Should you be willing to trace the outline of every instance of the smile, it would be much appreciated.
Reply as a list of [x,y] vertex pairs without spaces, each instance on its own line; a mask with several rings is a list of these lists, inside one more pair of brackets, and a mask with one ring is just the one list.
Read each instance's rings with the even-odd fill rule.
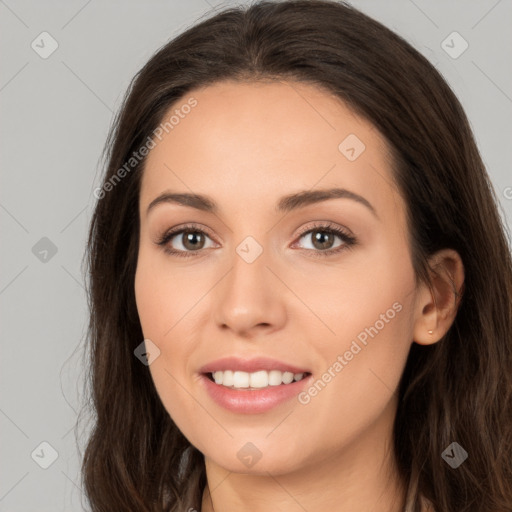
[[215,383],[232,389],[248,389],[248,390],[265,388],[273,386],[287,385],[301,380],[309,373],[294,373],[286,371],[272,370],[271,371],[261,370],[251,373],[243,371],[226,370],[224,371],[216,371],[209,374]]

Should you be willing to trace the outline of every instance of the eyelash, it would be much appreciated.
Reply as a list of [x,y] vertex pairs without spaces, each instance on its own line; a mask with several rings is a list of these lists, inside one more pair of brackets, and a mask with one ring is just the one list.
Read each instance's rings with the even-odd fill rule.
[[[357,244],[357,239],[352,235],[350,235],[332,223],[318,223],[303,230],[298,236],[299,241],[305,235],[317,231],[321,231],[325,233],[333,234],[341,238],[344,243],[340,246],[334,249],[324,250],[326,251],[306,249],[306,251],[311,252],[314,257],[327,257],[334,254],[340,253],[341,251],[350,249]],[[202,251],[202,249],[194,251],[184,251],[171,249],[167,244],[177,235],[187,232],[200,233],[209,236],[208,233],[195,224],[191,223],[165,232],[157,241],[157,245],[161,246],[165,253],[173,256],[184,257],[191,257],[196,255]]]

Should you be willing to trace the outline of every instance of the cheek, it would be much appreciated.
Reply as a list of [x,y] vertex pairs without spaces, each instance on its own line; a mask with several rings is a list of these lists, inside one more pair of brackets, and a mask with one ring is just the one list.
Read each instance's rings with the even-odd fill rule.
[[172,335],[172,332],[191,307],[190,303],[197,298],[198,293],[192,293],[194,287],[186,283],[179,270],[174,269],[165,266],[165,259],[161,255],[142,248],[140,252],[135,279],[135,294],[138,313],[143,332],[145,337],[163,342]]
[[321,362],[319,381],[303,398],[314,424],[318,429],[318,435],[327,424],[333,436],[340,436],[339,425],[346,435],[360,430],[379,415],[393,397],[403,371],[412,340],[414,287],[414,274],[406,253],[402,256],[397,253],[394,258],[384,258],[381,253],[373,259],[345,274],[342,282],[334,286],[326,280],[323,284],[324,295],[309,292],[308,298],[313,309],[321,312],[321,319],[334,331],[317,338],[316,348]]
[[158,338],[161,331],[159,323],[163,320],[162,309],[163,311],[162,297],[162,293],[154,271],[148,263],[148,259],[145,255],[144,251],[140,249],[134,283],[135,298],[138,313],[143,333],[145,338],[154,339]]
[[151,372],[161,380],[167,375],[166,370],[174,374],[180,367],[175,363],[180,360],[182,368],[187,354],[187,340],[183,338],[181,343],[176,343],[180,330],[187,321],[187,301],[180,286],[167,277],[153,265],[142,258],[136,272],[135,281],[135,290],[136,304],[143,333],[145,339],[149,339],[160,349],[160,355],[150,366]]
[[197,302],[197,294],[189,293],[190,297],[186,297],[185,282],[176,282],[171,272],[163,272],[156,262],[145,256],[143,249],[140,254],[134,283],[136,303],[144,338],[149,339],[159,348],[160,354],[148,367],[160,400],[171,417],[182,431],[188,432],[190,419],[198,416],[202,412],[197,409],[197,405],[184,388],[188,388],[191,369],[188,363],[194,348],[193,339],[185,333],[190,332],[192,314],[190,303]]
[[[353,317],[346,316],[337,326],[340,332],[336,342],[323,345],[322,351],[323,369],[312,384],[301,397],[301,411],[295,418],[303,417],[308,426],[307,433],[297,435],[303,437],[304,447],[309,443],[308,439],[316,439],[317,450],[329,452],[333,446],[348,446],[386,415],[391,424],[396,408],[396,392],[405,364],[409,348],[409,321],[412,309],[403,297],[398,296],[400,300],[394,302],[382,298],[369,308],[368,304],[357,314],[356,304],[352,304]],[[386,433],[383,428],[378,437],[384,437]],[[379,317],[384,314],[385,321]]]
[[407,326],[411,321],[411,317],[405,311],[410,303],[414,290],[414,274],[406,251],[385,250],[380,247],[372,251],[367,250],[362,257],[358,252],[348,256],[343,265],[311,271],[298,278],[294,269],[285,274],[286,279],[294,284],[294,291],[315,315],[315,320],[309,315],[301,327],[309,333],[309,339],[322,341],[318,346],[330,356],[349,349],[351,341],[359,336],[359,340],[363,343],[372,339],[381,340],[379,346],[386,344],[386,339],[394,332],[392,337],[399,341],[408,333]]

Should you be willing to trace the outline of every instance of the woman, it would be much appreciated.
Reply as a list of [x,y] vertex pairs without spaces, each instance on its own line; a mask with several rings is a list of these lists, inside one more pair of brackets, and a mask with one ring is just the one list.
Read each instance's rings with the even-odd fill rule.
[[256,3],[252,6],[227,9],[197,24],[160,49],[135,77],[108,141],[108,163],[89,233],[91,386],[96,421],[83,460],[84,487],[93,510],[168,511],[292,510],[485,512],[512,510],[512,262],[491,185],[461,105],[435,68],[403,39],[347,4],[314,0]]

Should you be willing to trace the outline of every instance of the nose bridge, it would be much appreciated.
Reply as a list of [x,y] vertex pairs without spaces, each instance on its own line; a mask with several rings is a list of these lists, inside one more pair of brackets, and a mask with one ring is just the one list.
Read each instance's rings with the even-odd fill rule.
[[276,327],[283,322],[285,316],[282,298],[279,292],[277,280],[267,266],[271,267],[270,252],[252,236],[248,236],[239,243],[231,257],[231,269],[225,277],[215,297],[216,319],[218,325],[230,328],[237,332],[248,331],[254,327],[263,325]]
[[269,264],[267,251],[252,237],[248,237],[236,247],[235,252],[231,260],[231,271],[227,277],[226,289],[224,300],[233,304],[238,303],[237,307],[240,311],[244,308],[253,310],[258,304],[263,302],[263,297],[268,295],[268,278],[270,273],[266,266]]

